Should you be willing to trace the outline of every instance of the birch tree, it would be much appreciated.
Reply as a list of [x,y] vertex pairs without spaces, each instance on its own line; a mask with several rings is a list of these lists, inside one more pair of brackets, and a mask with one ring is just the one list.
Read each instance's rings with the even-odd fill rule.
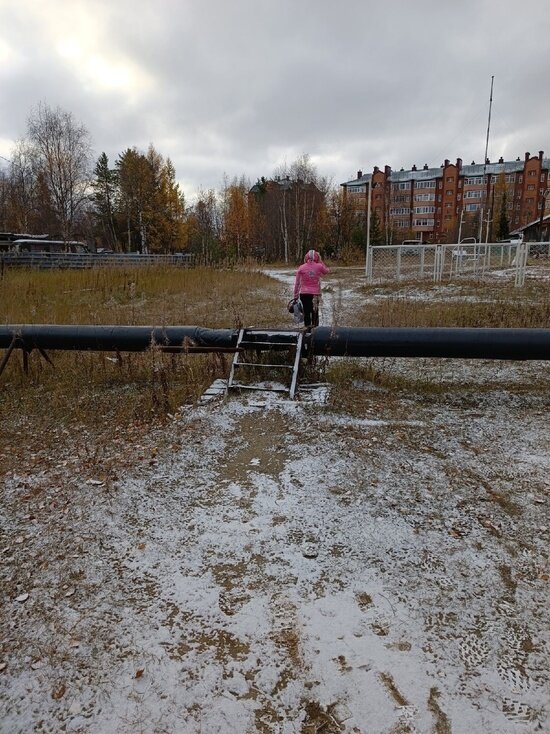
[[78,216],[82,213],[87,199],[90,176],[91,143],[89,134],[86,128],[77,122],[72,114],[58,107],[54,109],[41,102],[31,113],[27,122],[27,139],[36,177],[43,181],[50,199],[49,204],[55,217],[61,236],[65,239],[71,238]]

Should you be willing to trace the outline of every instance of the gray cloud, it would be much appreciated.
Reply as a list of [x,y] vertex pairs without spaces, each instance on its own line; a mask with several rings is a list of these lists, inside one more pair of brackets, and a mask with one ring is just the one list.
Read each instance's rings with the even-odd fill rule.
[[521,4],[513,0],[466,0],[453,4],[439,0],[395,0],[382,4],[353,0],[342,4],[327,0],[280,0],[276,3],[247,0],[197,2],[170,0],[82,1],[78,3],[0,0],[0,155],[8,154],[7,143],[24,135],[26,116],[41,99],[69,110],[90,129],[97,153],[105,150],[112,160],[129,145],[144,148],[152,141],[160,152],[171,157],[188,195],[199,187],[217,187],[224,172],[231,176],[244,173],[252,179],[271,173],[276,164],[307,151],[319,162],[320,171],[339,182],[373,166],[439,165],[444,158],[483,159],[490,76],[496,75],[490,156],[512,158],[543,149],[550,153],[549,98],[546,92],[550,53],[545,30],[550,19],[550,5],[544,0]]

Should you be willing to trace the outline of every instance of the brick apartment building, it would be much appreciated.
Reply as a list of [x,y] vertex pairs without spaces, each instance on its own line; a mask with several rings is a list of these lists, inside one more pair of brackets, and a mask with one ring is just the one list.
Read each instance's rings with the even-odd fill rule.
[[467,236],[479,236],[481,219],[483,219],[483,241],[487,235],[487,219],[489,219],[489,239],[495,241],[496,221],[504,197],[510,231],[517,230],[537,221],[542,213],[550,213],[550,160],[540,151],[537,157],[525,154],[524,160],[506,161],[501,158],[495,163],[464,165],[460,157],[454,164],[447,160],[438,168],[431,168],[426,164],[419,170],[415,165],[409,170],[393,171],[388,165],[382,170],[375,165],[372,174],[357,173],[357,178],[341,184],[344,194],[356,212],[364,216],[368,206],[369,183],[372,185],[371,211],[377,214],[386,244],[395,244],[407,239],[417,239],[426,242],[452,242]]

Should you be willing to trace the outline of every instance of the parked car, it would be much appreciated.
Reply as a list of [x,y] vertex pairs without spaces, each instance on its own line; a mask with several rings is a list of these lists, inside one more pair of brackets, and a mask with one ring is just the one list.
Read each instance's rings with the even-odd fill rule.
[[512,235],[507,239],[502,240],[499,242],[506,244],[506,243],[515,244],[520,244],[524,241],[524,237],[523,233],[518,233],[520,234]]
[[88,246],[82,242],[74,241],[52,240],[19,239],[12,242],[12,251],[22,253],[39,253],[43,254],[56,253],[85,253],[89,252]]
[[529,255],[537,258],[543,255],[550,255],[550,242],[540,242],[538,243],[529,243]]

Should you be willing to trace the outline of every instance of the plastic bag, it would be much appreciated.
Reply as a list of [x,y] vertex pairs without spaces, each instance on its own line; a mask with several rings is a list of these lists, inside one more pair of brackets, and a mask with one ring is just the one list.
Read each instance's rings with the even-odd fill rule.
[[292,312],[294,322],[297,324],[303,323],[304,319],[303,310],[303,306],[300,299],[289,301],[288,309],[291,314]]

